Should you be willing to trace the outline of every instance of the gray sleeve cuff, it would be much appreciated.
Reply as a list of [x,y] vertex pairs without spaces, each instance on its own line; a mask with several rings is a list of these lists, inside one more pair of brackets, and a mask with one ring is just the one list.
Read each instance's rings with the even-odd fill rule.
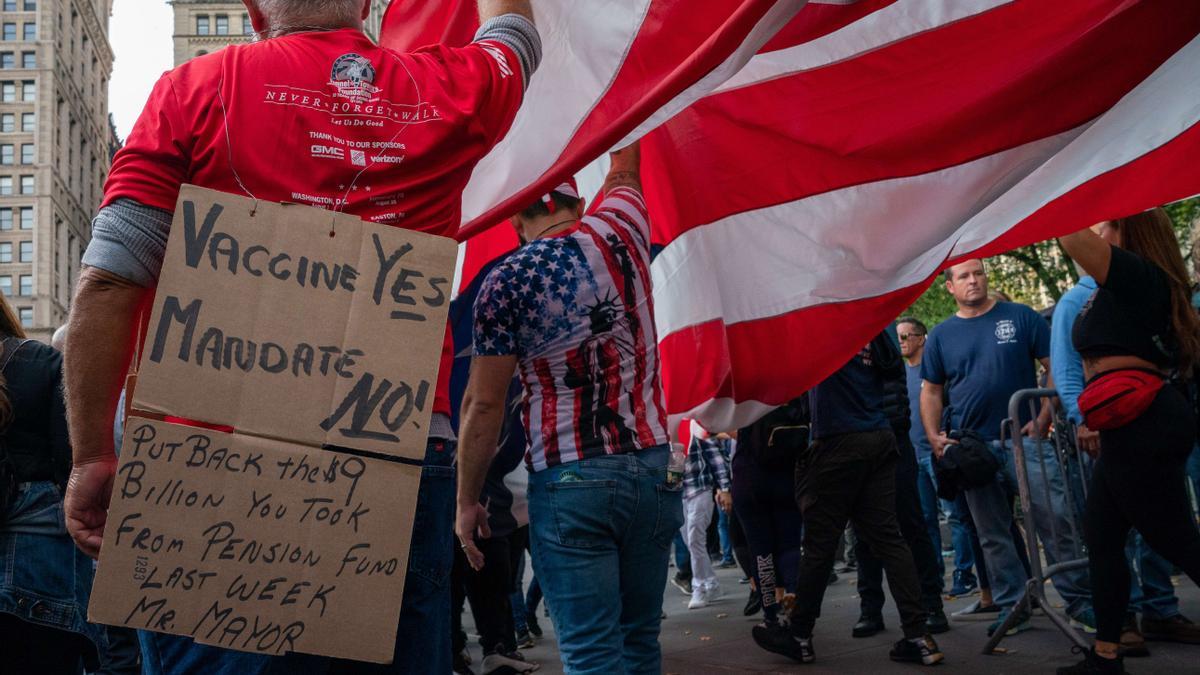
[[533,73],[540,63],[542,56],[542,47],[540,37],[534,24],[523,16],[516,14],[506,14],[491,18],[481,26],[473,40],[478,41],[486,39],[500,42],[511,48],[519,58],[526,88]]
[[98,212],[92,224],[92,238],[82,258],[84,265],[104,270],[144,287],[156,285],[163,261],[172,218],[170,212],[140,204],[130,199],[118,199]]

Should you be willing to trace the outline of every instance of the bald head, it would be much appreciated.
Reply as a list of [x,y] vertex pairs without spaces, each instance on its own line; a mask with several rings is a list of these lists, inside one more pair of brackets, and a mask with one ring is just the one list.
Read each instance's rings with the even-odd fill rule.
[[242,0],[249,12],[256,32],[284,29],[300,29],[353,27],[361,29],[363,21],[369,9],[369,0]]
[[68,328],[66,324],[64,324],[57,329],[52,336],[51,341],[51,346],[55,349],[61,352],[64,348],[67,335]]

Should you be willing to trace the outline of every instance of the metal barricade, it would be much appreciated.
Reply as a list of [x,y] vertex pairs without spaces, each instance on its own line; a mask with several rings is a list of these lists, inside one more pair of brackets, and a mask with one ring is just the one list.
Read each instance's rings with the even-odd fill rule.
[[[1031,413],[1028,419],[1036,419],[1042,398],[1058,397],[1054,389],[1026,389],[1014,393],[1009,402],[1009,417],[1001,426],[1001,443],[1010,438],[1021,507],[1025,519],[1024,536],[1032,574],[1018,602],[1005,621],[989,640],[983,650],[983,654],[991,654],[1025,611],[1029,611],[1035,601],[1045,614],[1074,644],[1086,649],[1091,643],[1072,626],[1065,612],[1051,607],[1045,592],[1046,582],[1058,574],[1087,567],[1088,561],[1081,529],[1081,506],[1086,498],[1091,459],[1073,443],[1074,431],[1069,422],[1055,427],[1047,439],[1037,440],[1023,438],[1020,425],[1022,407],[1027,405]],[[1065,508],[1070,531],[1071,551],[1060,551],[1057,520],[1054,513],[1038,513],[1035,507],[1028,469],[1026,445],[1028,441],[1053,444],[1054,458],[1063,479]],[[1051,541],[1043,543],[1046,548],[1054,547],[1057,561],[1043,567],[1039,552],[1037,518],[1048,520]],[[1053,509],[1054,500],[1048,479],[1046,454],[1039,446],[1035,459],[1039,464],[1044,502]]]

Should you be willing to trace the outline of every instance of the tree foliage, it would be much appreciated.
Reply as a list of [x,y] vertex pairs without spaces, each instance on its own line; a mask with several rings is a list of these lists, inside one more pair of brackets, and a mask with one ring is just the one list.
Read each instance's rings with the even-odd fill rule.
[[[1015,301],[1040,309],[1055,304],[1062,294],[1078,281],[1078,275],[1073,265],[1055,239],[1040,242],[993,257],[987,261],[991,289],[1001,292]],[[1200,196],[1170,204],[1165,207],[1173,222],[1185,259],[1194,267],[1200,266],[1200,250],[1193,252],[1196,237],[1200,234]],[[905,313],[915,316],[931,327],[944,320],[956,311],[955,303],[938,277],[931,286]]]

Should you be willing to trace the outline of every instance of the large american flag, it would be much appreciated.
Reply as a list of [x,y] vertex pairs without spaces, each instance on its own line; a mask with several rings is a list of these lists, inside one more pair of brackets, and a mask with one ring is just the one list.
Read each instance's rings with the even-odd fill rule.
[[[668,411],[716,429],[738,427],[804,391],[833,371],[914,300],[941,269],[959,259],[991,255],[1200,192],[1200,2],[1193,0],[821,0],[808,1],[564,0],[534,3],[546,53],[510,135],[476,170],[465,196],[458,288],[466,287],[480,267],[516,244],[506,225],[488,227],[576,171],[583,187],[598,188],[606,150],[642,138],[645,191],[655,229],[654,294]],[[466,42],[475,28],[474,1],[393,4],[384,20],[383,43],[403,50],[431,41]]]

